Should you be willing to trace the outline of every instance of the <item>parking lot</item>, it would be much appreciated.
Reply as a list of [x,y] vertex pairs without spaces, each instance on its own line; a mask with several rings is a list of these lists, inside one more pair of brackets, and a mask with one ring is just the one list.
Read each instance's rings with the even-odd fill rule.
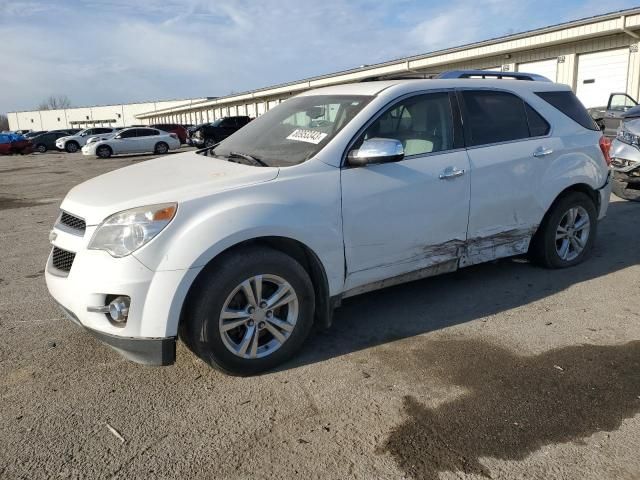
[[232,378],[209,368],[179,343],[176,364],[170,367],[147,367],[128,362],[64,318],[48,295],[42,274],[49,250],[48,235],[64,195],[73,185],[107,171],[149,159],[153,156],[89,159],[79,154],[48,153],[0,158],[0,337],[0,432],[0,478],[297,478],[430,479],[435,478],[640,479],[640,321],[640,204],[613,199],[606,219],[601,223],[592,259],[576,267],[555,272],[535,267],[521,259],[505,260],[348,299],[337,312],[332,329],[315,333],[299,356],[275,372],[252,378]]

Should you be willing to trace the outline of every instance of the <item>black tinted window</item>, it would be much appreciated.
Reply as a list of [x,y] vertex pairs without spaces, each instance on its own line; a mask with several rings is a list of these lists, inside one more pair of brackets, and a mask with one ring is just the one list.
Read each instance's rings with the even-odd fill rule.
[[159,135],[159,134],[158,130],[145,128],[139,128],[141,129],[137,129],[137,136],[139,137],[150,136]]
[[465,130],[468,136],[469,146],[481,145],[521,139],[529,137],[529,129],[523,100],[511,93],[490,91],[462,91],[466,112]]
[[94,133],[98,134],[111,133],[113,129],[109,128],[96,128],[95,130],[94,128]]
[[548,134],[550,130],[550,126],[546,120],[537,112],[530,106],[525,102],[525,109],[529,126],[530,134],[531,137],[535,137],[544,136]]
[[551,92],[537,92],[536,95],[537,95],[567,116],[585,128],[592,130],[599,130],[599,127],[595,123],[585,108],[572,91],[553,91]]
[[122,138],[131,138],[136,137],[136,129],[132,129],[130,130],[126,130],[121,132],[119,135]]

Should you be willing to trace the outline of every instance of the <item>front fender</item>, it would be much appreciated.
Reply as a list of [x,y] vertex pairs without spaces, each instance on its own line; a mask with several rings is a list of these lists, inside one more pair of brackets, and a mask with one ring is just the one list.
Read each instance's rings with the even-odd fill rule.
[[233,246],[248,240],[270,236],[283,237],[300,242],[316,254],[326,271],[331,296],[342,290],[344,279],[344,257],[340,208],[339,169],[314,161],[314,165],[283,169],[283,173],[275,180],[215,194],[179,204],[178,213],[170,226],[150,243],[133,254],[145,265],[155,271],[201,269],[222,252]]

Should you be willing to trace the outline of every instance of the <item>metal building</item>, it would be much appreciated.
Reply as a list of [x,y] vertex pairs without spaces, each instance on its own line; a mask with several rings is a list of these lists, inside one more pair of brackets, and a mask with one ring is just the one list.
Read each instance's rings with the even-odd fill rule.
[[634,8],[462,46],[283,84],[187,105],[169,107],[139,114],[137,118],[143,122],[158,122],[197,123],[209,121],[228,115],[242,115],[257,116],[290,97],[309,89],[342,83],[363,81],[369,78],[381,78],[411,73],[436,74],[446,70],[471,69],[522,71],[541,74],[553,80],[571,86],[586,107],[606,105],[610,92],[626,92],[637,100],[640,95],[640,55],[638,51],[640,39],[640,8]]
[[64,109],[11,112],[7,114],[10,130],[53,130],[71,128],[86,128],[99,126],[114,127],[120,127],[150,122],[142,122],[137,117],[140,113],[193,104],[212,99],[200,98],[199,99],[158,101],[111,105],[76,107]]

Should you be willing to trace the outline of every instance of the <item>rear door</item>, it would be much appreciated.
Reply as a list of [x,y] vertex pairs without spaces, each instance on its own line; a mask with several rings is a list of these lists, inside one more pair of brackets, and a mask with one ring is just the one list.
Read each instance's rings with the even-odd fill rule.
[[559,139],[551,136],[549,123],[536,111],[519,97],[510,92],[494,90],[461,89],[458,94],[462,105],[466,144],[471,166],[471,205],[470,209],[467,252],[460,264],[468,265],[523,253],[527,251],[530,238],[544,215],[542,208],[538,203],[536,193],[540,188],[544,173],[556,157],[562,145]]
[[158,140],[159,132],[157,129],[145,128],[138,128],[136,136],[137,152],[153,152],[156,144]]

